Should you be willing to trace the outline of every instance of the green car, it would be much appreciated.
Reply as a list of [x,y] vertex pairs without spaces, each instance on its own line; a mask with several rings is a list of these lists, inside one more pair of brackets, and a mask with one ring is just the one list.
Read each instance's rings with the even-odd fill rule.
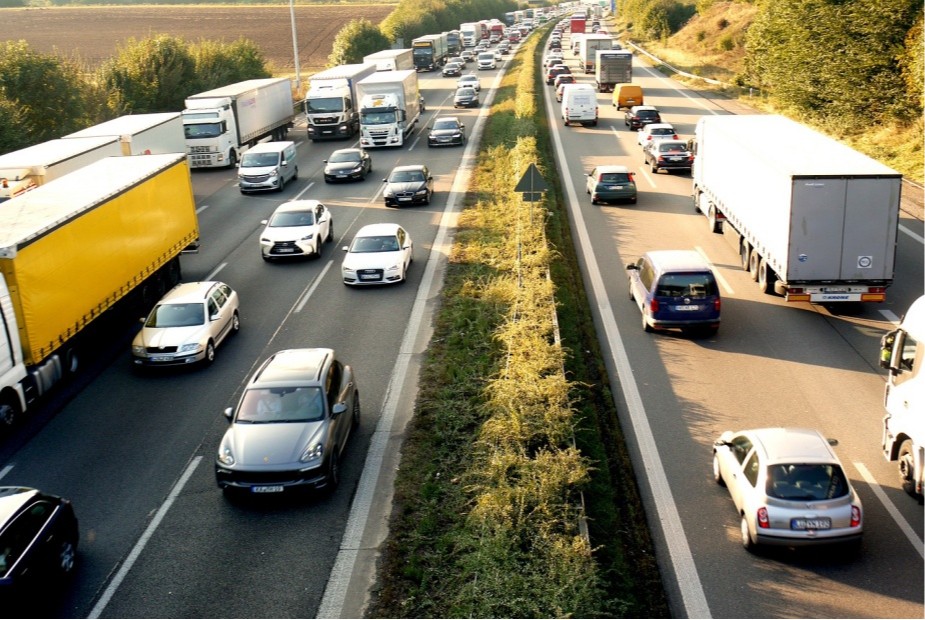
[[635,204],[637,200],[637,190],[633,174],[626,166],[612,165],[596,166],[587,176],[587,193],[591,195],[591,203],[594,204],[624,201]]

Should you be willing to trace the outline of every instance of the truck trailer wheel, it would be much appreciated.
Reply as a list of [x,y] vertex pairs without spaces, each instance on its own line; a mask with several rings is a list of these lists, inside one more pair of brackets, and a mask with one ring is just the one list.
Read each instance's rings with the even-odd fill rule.
[[740,245],[740,259],[741,265],[744,270],[748,270],[749,266],[751,252],[751,248],[747,241],[743,240]]
[[710,229],[712,233],[723,233],[723,222],[717,218],[715,205],[711,204],[709,208],[708,217],[708,221]]
[[898,469],[903,490],[907,493],[914,496],[916,495],[915,482],[915,467],[912,440],[906,439],[901,445],[898,454]]
[[0,431],[5,432],[14,426],[19,416],[19,407],[14,397],[3,397],[0,401]]
[[775,290],[774,283],[776,279],[776,276],[773,270],[767,263],[766,259],[761,258],[758,267],[758,282],[760,290],[765,294],[773,294]]
[[753,250],[750,252],[748,268],[749,274],[752,280],[758,282],[758,271],[759,265],[762,259],[760,255],[755,251]]

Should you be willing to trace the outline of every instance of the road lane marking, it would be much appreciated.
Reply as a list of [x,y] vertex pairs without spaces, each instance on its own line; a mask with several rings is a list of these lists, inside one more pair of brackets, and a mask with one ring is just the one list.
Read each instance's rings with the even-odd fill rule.
[[900,231],[901,231],[919,243],[925,245],[925,238],[924,238],[905,226],[901,224],[898,227]]
[[880,309],[879,311],[886,319],[888,321],[893,324],[898,326],[902,320],[896,314],[891,311],[887,309]]
[[730,295],[734,294],[734,290],[719,270],[709,258],[703,249],[699,246],[695,246],[695,250],[699,253],[704,260],[712,269],[716,278],[720,283],[724,290]]
[[914,530],[904,518],[896,507],[889,499],[884,492],[881,487],[863,464],[859,462],[852,463],[878,499],[910,542],[917,553],[923,558],[925,558],[925,544],[917,535]]
[[321,272],[311,281],[307,289],[303,294],[297,303],[294,312],[298,314],[302,310],[309,300],[309,299],[317,288],[324,277],[333,264],[334,260],[328,260]]

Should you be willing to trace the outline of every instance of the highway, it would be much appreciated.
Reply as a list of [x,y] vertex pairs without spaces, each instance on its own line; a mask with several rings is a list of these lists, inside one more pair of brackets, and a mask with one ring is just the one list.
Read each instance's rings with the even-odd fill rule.
[[[218,350],[213,367],[141,375],[131,371],[128,334],[101,345],[103,364],[86,381],[63,395],[0,451],[0,481],[56,492],[73,500],[81,525],[80,567],[64,595],[36,602],[38,617],[358,617],[383,529],[402,428],[411,412],[417,363],[427,343],[429,322],[480,126],[477,121],[498,71],[482,71],[482,109],[453,110],[454,79],[421,73],[426,112],[406,147],[372,151],[374,172],[364,182],[329,186],[321,180],[322,159],[353,142],[308,143],[303,129],[289,133],[299,144],[299,178],[279,194],[240,195],[233,170],[195,171],[193,180],[202,234],[200,253],[182,258],[183,280],[220,279],[235,288],[241,297],[242,331]],[[623,423],[636,466],[673,611],[677,617],[921,617],[923,613],[922,506],[900,491],[894,464],[884,462],[879,450],[883,376],[877,365],[878,338],[923,290],[922,221],[903,216],[895,281],[886,303],[848,313],[763,295],[739,265],[738,254],[724,237],[708,232],[706,219],[692,210],[689,176],[644,171],[639,148],[606,94],[599,96],[601,119],[596,127],[562,127],[550,88],[544,86],[573,235]],[[363,409],[361,426],[344,455],[341,487],[332,495],[229,502],[214,484],[213,458],[227,423],[221,411],[235,402],[254,367],[280,348],[328,346],[356,370]],[[750,555],[740,547],[736,514],[727,492],[711,481],[711,443],[725,429],[794,424],[812,426],[839,440],[837,451],[865,504],[866,536],[859,559],[847,561],[822,553]],[[624,265],[647,249],[697,248],[714,264],[724,289],[723,324],[716,338],[700,339],[642,332],[637,309],[628,301]],[[341,247],[365,223],[400,222],[415,239],[415,260],[405,285],[354,290],[340,280]],[[334,213],[334,238],[318,259],[268,264],[261,260],[257,240],[261,223],[281,201],[295,198],[321,199]],[[638,63],[634,73],[646,96],[685,137],[691,137],[697,116],[725,111]],[[437,193],[431,205],[395,210],[382,206],[381,181],[394,165],[426,162],[434,173]],[[640,194],[635,206],[591,206],[583,176],[597,163],[626,164],[636,171]],[[427,149],[425,128],[437,114],[461,116],[471,134],[467,148]]]

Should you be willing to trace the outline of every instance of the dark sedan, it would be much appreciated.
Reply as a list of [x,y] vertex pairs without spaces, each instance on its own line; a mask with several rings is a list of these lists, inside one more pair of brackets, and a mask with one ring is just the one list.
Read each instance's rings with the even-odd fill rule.
[[546,85],[552,85],[556,77],[561,74],[572,73],[569,67],[563,64],[557,64],[552,66],[547,69],[546,78]]
[[442,70],[442,75],[445,77],[459,77],[462,73],[463,65],[455,62],[450,62],[445,65]]
[[681,140],[660,140],[648,143],[644,148],[645,162],[650,165],[651,170],[654,174],[663,169],[669,171],[678,169],[690,172],[695,158],[689,150],[686,142]]
[[366,150],[359,148],[348,148],[334,151],[328,159],[324,161],[325,165],[323,173],[325,183],[354,180],[364,180],[372,170],[372,164],[371,157]]
[[397,207],[416,204],[429,204],[433,193],[434,180],[426,165],[405,165],[394,168],[388,178],[384,179],[385,187],[383,193],[384,202],[386,207]]
[[454,108],[472,108],[480,106],[479,94],[474,88],[468,87],[463,87],[458,89],[457,90],[454,99]]
[[436,119],[428,136],[428,147],[443,146],[463,146],[466,140],[465,131],[465,125],[461,123],[457,117],[445,117]]

